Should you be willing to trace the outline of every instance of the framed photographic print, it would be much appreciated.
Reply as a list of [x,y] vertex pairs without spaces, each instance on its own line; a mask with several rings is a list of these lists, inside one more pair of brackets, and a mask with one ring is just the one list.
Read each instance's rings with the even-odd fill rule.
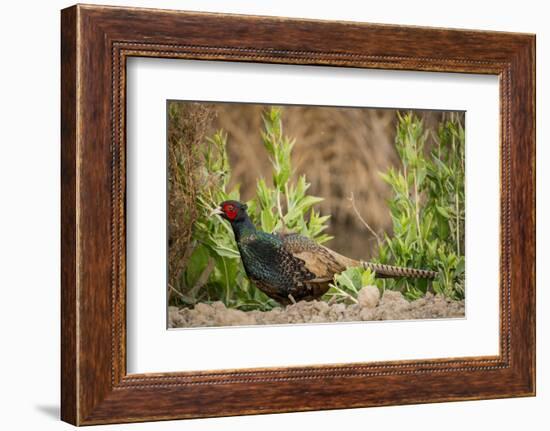
[[522,34],[80,5],[62,10],[62,420],[78,425],[375,406],[535,395],[535,386],[535,36]]

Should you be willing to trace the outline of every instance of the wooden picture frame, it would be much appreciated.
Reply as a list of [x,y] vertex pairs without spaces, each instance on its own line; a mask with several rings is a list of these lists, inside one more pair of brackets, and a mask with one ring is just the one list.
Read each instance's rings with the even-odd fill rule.
[[[77,425],[360,407],[535,395],[535,35],[263,17],[78,5],[63,10],[61,28],[61,108],[62,230],[61,419]],[[467,357],[374,363],[127,375],[126,369],[125,274],[125,72],[126,59],[132,56],[314,65],[400,70],[453,72],[499,75],[500,88],[501,190],[500,202],[500,355],[489,357]]]

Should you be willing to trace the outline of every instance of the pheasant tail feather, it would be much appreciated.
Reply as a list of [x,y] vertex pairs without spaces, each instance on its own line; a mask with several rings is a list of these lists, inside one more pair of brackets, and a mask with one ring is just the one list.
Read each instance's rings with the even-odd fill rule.
[[429,279],[433,279],[437,277],[438,273],[434,271],[420,269],[400,267],[376,263],[368,262],[361,262],[362,266],[366,269],[371,269],[375,273],[377,277],[383,278],[390,277],[424,278]]

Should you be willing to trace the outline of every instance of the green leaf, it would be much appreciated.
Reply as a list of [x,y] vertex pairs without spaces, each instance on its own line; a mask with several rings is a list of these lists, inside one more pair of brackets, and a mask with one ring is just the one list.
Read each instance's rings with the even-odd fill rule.
[[261,211],[261,228],[266,232],[273,232],[277,220],[269,208],[267,208]]
[[465,260],[463,256],[461,256],[458,260],[455,270],[455,276],[457,276],[462,275],[465,271]]
[[375,284],[375,276],[373,272],[369,269],[366,269],[363,273],[361,277],[361,284],[364,288],[364,286],[373,285]]
[[318,203],[322,202],[324,199],[320,197],[310,196],[306,196],[298,202],[296,206],[296,211],[303,213],[307,212],[311,207]]
[[194,286],[207,265],[209,256],[208,250],[203,246],[200,245],[195,248],[187,264],[185,273],[186,275],[186,281],[188,286]]

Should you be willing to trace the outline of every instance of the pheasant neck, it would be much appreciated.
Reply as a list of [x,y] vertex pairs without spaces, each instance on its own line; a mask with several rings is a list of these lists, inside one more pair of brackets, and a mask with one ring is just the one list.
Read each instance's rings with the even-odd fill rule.
[[238,220],[236,220],[231,224],[233,229],[236,241],[238,242],[242,237],[256,232],[256,228],[246,213],[245,216]]

